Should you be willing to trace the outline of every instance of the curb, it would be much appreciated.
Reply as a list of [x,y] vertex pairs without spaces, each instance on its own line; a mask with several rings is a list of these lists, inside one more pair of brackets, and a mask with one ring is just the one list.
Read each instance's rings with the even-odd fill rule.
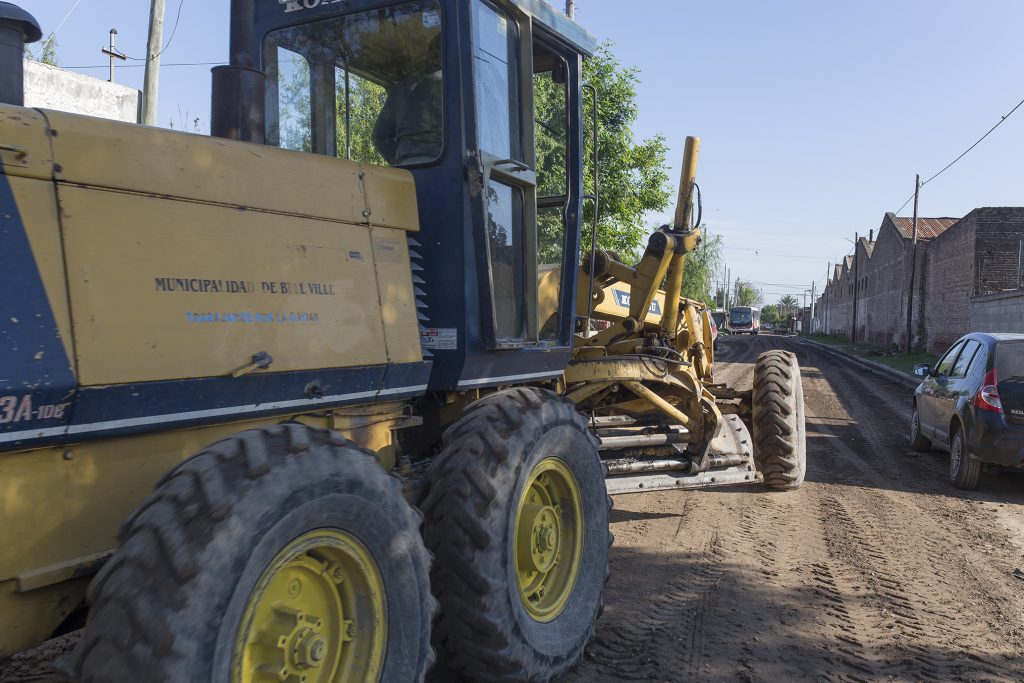
[[818,348],[850,364],[912,389],[916,389],[920,382],[914,378],[890,367],[852,354],[804,337],[792,337],[797,342]]

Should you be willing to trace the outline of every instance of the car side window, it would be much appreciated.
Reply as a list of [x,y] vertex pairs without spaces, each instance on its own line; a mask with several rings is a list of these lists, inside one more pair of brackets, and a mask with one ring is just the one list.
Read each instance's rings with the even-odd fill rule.
[[935,370],[935,375],[949,375],[959,352],[963,346],[963,342],[959,342],[950,348],[940,361]]
[[969,368],[981,345],[977,340],[968,340],[965,344],[950,374],[951,377],[958,378],[966,377]]

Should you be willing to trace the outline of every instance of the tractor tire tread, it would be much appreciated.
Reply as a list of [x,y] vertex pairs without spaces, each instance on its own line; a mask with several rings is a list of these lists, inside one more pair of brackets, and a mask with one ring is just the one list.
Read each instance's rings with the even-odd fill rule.
[[[406,533],[418,537],[423,519],[402,497],[400,479],[382,470],[372,454],[332,432],[294,423],[247,430],[209,446],[167,473],[158,483],[155,490],[126,521],[119,532],[119,549],[92,581],[87,592],[91,620],[73,654],[72,665],[80,683],[106,683],[117,680],[155,680],[186,683],[186,664],[203,646],[178,617],[191,600],[200,599],[197,586],[191,586],[207,554],[224,552],[209,545],[218,527],[246,524],[234,507],[256,485],[273,498],[288,495],[288,476],[267,476],[287,468],[298,458],[306,458],[311,469],[325,474],[337,469],[339,448],[353,454],[344,467],[361,475],[352,479],[354,488],[377,489],[370,493]],[[425,576],[431,561],[422,543],[411,543],[408,552],[417,554],[416,563]],[[437,604],[430,592],[425,591],[429,616],[436,615]],[[428,642],[429,655],[425,673],[434,659]]]
[[804,479],[806,467],[806,452],[805,431],[801,423],[804,418],[802,391],[799,386],[800,372],[795,355],[787,351],[773,350],[761,354],[755,363],[753,388],[753,413],[752,418],[755,462],[767,486],[778,489],[791,489],[799,487]]
[[[544,389],[521,387],[487,396],[473,403],[442,437],[447,447],[432,465],[432,485],[422,507],[427,519],[427,546],[437,559],[432,571],[432,585],[443,608],[434,626],[435,649],[440,650],[446,666],[460,672],[468,681],[494,683],[533,683],[554,680],[578,664],[586,646],[594,638],[594,623],[590,622],[583,644],[573,661],[550,661],[523,667],[525,643],[514,620],[491,615],[505,615],[501,602],[508,593],[504,574],[485,576],[472,561],[473,553],[466,553],[463,535],[480,551],[502,544],[500,512],[490,504],[502,482],[516,476],[520,463],[510,457],[509,440],[520,438],[529,441],[539,436],[542,425],[569,424],[584,435],[596,450],[598,441],[589,431],[587,422],[571,401]],[[477,458],[463,456],[481,452],[487,453],[489,467],[483,467]],[[457,651],[444,647],[449,638],[459,643]],[[462,533],[450,534],[452,519]],[[603,590],[597,613],[603,612]],[[607,582],[607,564],[602,573]],[[431,534],[431,529],[446,531]]]

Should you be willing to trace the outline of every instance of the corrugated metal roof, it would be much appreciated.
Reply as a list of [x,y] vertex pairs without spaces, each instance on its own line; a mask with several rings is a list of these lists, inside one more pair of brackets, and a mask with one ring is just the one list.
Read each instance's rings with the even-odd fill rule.
[[[917,235],[918,239],[931,239],[937,237],[959,220],[959,218],[949,217],[936,217],[930,218],[918,217],[917,224]],[[892,217],[894,224],[903,237],[910,239],[913,235],[913,221],[912,217],[904,217]]]

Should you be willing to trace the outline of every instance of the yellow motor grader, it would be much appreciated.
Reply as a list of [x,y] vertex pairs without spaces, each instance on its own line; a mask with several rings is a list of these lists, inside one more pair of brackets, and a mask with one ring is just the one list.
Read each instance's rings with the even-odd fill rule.
[[435,664],[443,679],[483,682],[556,681],[576,664],[594,633],[607,574],[609,493],[761,481],[775,488],[799,487],[805,471],[803,404],[797,360],[784,352],[764,353],[754,368],[753,392],[715,385],[708,311],[679,295],[687,255],[699,247],[700,231],[692,222],[698,140],[688,140],[675,222],[653,233],[640,262],[630,265],[582,240],[583,203],[600,201],[584,194],[584,97],[581,64],[597,47],[591,35],[539,0],[231,0],[230,65],[214,68],[211,138],[23,107],[22,52],[42,31],[18,6],[0,1],[0,334],[0,658],[86,624],[66,670],[80,681],[348,683],[421,681]]

